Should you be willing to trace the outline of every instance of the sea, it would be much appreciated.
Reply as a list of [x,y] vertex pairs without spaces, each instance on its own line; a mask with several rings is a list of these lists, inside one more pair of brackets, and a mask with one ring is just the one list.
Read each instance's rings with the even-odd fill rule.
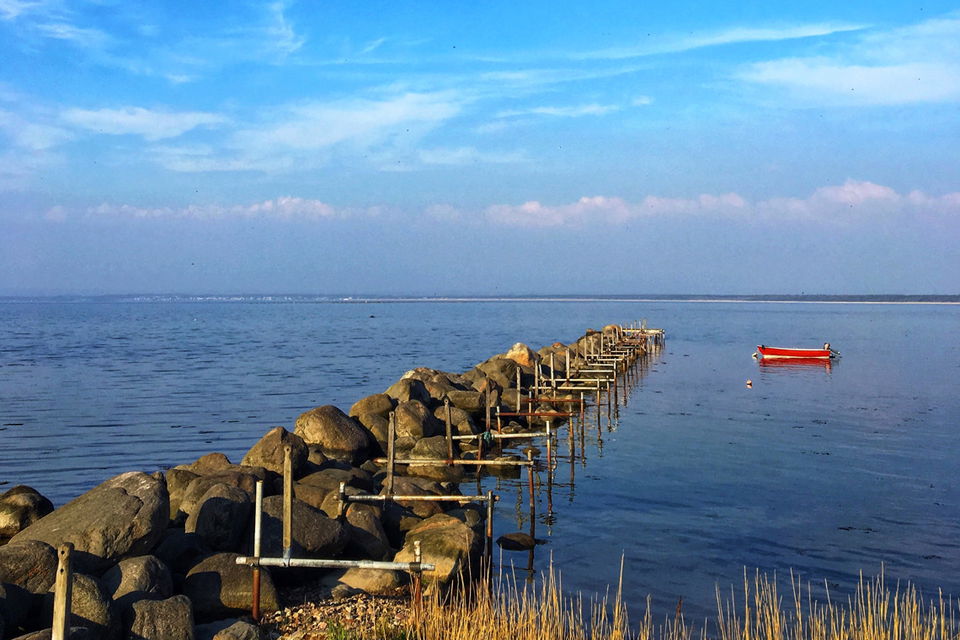
[[[30,485],[60,505],[116,474],[131,470],[156,471],[219,450],[236,462],[272,426],[292,428],[298,414],[329,403],[347,411],[354,400],[385,389],[415,366],[462,372],[521,341],[536,349],[617,322],[665,329],[666,346],[633,369],[614,406],[589,407],[584,424],[559,429],[554,467],[537,471],[536,536],[544,541],[532,554],[498,551],[498,571],[530,581],[551,567],[562,576],[563,590],[591,597],[621,586],[633,617],[649,604],[655,616],[706,619],[716,615],[717,598],[742,597],[743,579],[763,575],[789,585],[791,580],[818,596],[845,599],[861,580],[882,575],[889,586],[913,584],[927,597],[960,597],[960,306],[956,299],[844,298],[738,299],[678,297],[439,299],[287,296],[118,296],[0,299],[0,493],[18,484]],[[499,495],[494,535],[530,529],[525,480],[487,476],[466,483],[464,493],[492,489]],[[828,341],[842,356],[829,364],[768,366],[751,357],[757,345],[817,347]]]

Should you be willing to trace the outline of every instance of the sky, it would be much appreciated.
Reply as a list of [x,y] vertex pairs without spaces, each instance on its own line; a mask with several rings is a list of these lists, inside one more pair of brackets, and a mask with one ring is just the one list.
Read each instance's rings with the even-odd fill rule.
[[725,2],[513,1],[137,2],[106,0],[0,0],[0,295],[152,293],[466,295],[701,293],[960,294],[960,4],[953,2]]

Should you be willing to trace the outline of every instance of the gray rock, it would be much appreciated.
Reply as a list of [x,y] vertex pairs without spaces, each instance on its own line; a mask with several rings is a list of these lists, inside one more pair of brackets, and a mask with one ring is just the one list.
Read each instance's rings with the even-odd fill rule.
[[269,494],[270,483],[266,482],[268,478],[272,481],[274,474],[267,475],[267,470],[261,467],[246,466],[232,468],[206,475],[199,476],[192,480],[185,491],[179,507],[177,516],[174,520],[178,524],[185,524],[187,518],[196,511],[201,500],[210,488],[217,484],[223,484],[241,489],[252,498],[255,494],[257,481],[264,481],[264,487],[265,494]]
[[19,628],[27,620],[34,603],[34,595],[19,586],[0,582],[0,638],[4,638],[4,626],[12,634],[14,630]]
[[454,407],[458,408],[470,414],[481,414],[484,410],[482,393],[472,390],[456,390],[447,392],[446,396]]
[[56,547],[66,542],[74,543],[74,565],[77,571],[98,573],[124,556],[148,554],[159,540],[168,523],[169,513],[168,496],[162,474],[150,475],[140,472],[128,472],[114,477],[77,498],[23,530],[11,539],[14,543],[29,540],[39,540]]
[[[52,640],[52,630],[49,628],[32,632],[13,638],[13,640]],[[92,640],[93,636],[88,628],[80,627],[70,627],[68,636],[70,640]]]
[[187,470],[199,475],[206,475],[226,470],[234,466],[226,455],[222,453],[211,453],[200,457],[193,463],[186,465],[180,465],[174,468]]
[[301,437],[306,443],[320,445],[325,456],[358,463],[365,459],[372,442],[372,436],[360,423],[350,418],[333,405],[325,405],[301,414],[296,421],[295,433]]
[[[411,476],[416,476],[426,478],[440,482],[448,481],[453,482],[460,482],[464,476],[463,467],[458,465],[447,465],[443,466],[423,464],[409,464],[406,473]],[[419,440],[410,453],[410,458],[441,460],[446,460],[448,451],[445,436],[436,436]],[[459,456],[459,450],[455,441],[454,446],[454,457]]]
[[51,502],[31,487],[19,484],[0,495],[0,544],[6,538],[11,538],[25,528],[54,510]]
[[381,520],[381,510],[372,504],[350,503],[345,514],[349,537],[346,553],[350,556],[375,560],[385,560],[393,556],[393,550]]
[[152,555],[143,555],[124,559],[103,574],[101,582],[110,598],[125,608],[136,600],[144,598],[169,598],[173,593],[173,583],[170,570],[160,559]]
[[384,393],[400,403],[415,400],[427,404],[431,404],[431,397],[429,392],[423,382],[414,378],[402,378],[388,388]]
[[476,532],[456,518],[443,514],[438,514],[425,520],[407,532],[404,546],[395,557],[396,562],[414,562],[414,543],[419,540],[423,562],[435,565],[435,570],[424,573],[424,582],[431,583],[448,584],[459,575],[466,579],[471,575],[478,575],[480,557],[482,549],[482,538]]
[[47,543],[35,540],[28,540],[0,546],[0,582],[14,584],[33,594],[43,594],[54,584],[58,562],[57,551]]
[[351,588],[373,595],[392,595],[404,582],[404,573],[392,570],[351,568],[343,572],[339,578],[339,582]]
[[233,618],[195,626],[195,640],[260,640],[266,637],[260,630],[258,626],[247,621],[234,619]]
[[[250,611],[252,599],[252,567],[236,564],[237,553],[220,553],[206,558],[189,570],[184,582],[183,593],[190,598],[193,605],[195,619],[200,622],[209,622],[232,616],[244,615]],[[277,592],[269,571],[265,569],[261,571],[261,612],[268,613],[275,611],[279,608]]]
[[200,475],[186,469],[172,468],[166,471],[165,474],[169,498],[171,518],[171,522],[176,526],[182,526],[186,514],[180,511],[180,506],[184,496],[191,482]]
[[[120,636],[120,619],[115,615],[112,601],[104,588],[96,578],[82,573],[74,573],[72,586],[70,606],[71,615],[69,625],[88,628],[91,638],[97,640],[114,640]],[[41,620],[51,620],[53,614],[54,594],[52,586],[50,591],[43,596]]]
[[[293,500],[292,553],[293,557],[308,557],[335,558],[341,554],[347,543],[347,533],[342,523],[330,518],[322,512],[299,500]],[[263,500],[261,551],[262,555],[268,557],[281,557],[283,552],[282,541],[282,524],[283,496],[271,496]]]
[[383,393],[368,396],[359,400],[352,405],[349,412],[349,416],[359,416],[365,414],[373,414],[385,417],[392,411],[395,403],[393,399],[388,395]]
[[194,640],[194,622],[190,598],[182,594],[159,600],[143,599],[133,603],[126,620],[127,637],[136,640]]
[[365,413],[356,416],[355,418],[363,427],[367,429],[380,447],[381,453],[386,451],[389,431],[389,418],[379,414]]
[[397,425],[396,430],[398,437],[410,437],[417,439],[439,435],[445,432],[443,424],[435,418],[425,404],[416,400],[400,402],[395,411]]
[[210,487],[199,500],[195,509],[186,519],[185,528],[186,533],[196,533],[209,548],[215,551],[238,551],[243,541],[243,533],[253,508],[253,504],[248,494],[240,488],[218,483]]
[[272,429],[259,440],[247,453],[244,457],[241,464],[245,466],[259,466],[278,474],[283,475],[284,449],[288,444],[291,448],[291,464],[294,477],[299,477],[305,468],[309,453],[306,445],[301,437],[291,433],[281,426]]
[[320,470],[302,478],[299,482],[306,485],[321,487],[334,491],[338,489],[341,482],[349,486],[368,491],[373,491],[374,483],[370,474],[356,467],[342,468],[331,467]]
[[508,359],[502,356],[495,356],[475,367],[485,374],[487,378],[494,381],[503,389],[507,389],[515,386],[515,383],[518,365],[514,360]]
[[183,529],[173,528],[167,530],[153,553],[176,575],[183,576],[204,557],[211,554],[198,535],[194,533],[186,533]]

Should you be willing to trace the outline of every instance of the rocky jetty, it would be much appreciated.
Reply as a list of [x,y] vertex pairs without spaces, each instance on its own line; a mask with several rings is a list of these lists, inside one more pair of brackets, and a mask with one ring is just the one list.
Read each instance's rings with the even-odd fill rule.
[[[0,496],[0,639],[49,637],[58,546],[73,544],[72,636],[104,640],[180,638],[255,638],[258,632],[249,622],[253,569],[235,562],[240,555],[251,555],[255,487],[264,482],[262,555],[280,557],[284,449],[289,446],[293,473],[293,557],[413,561],[415,542],[419,544],[424,561],[437,567],[423,579],[441,585],[462,576],[477,575],[483,540],[483,508],[457,502],[395,501],[340,504],[341,482],[347,494],[385,494],[385,468],[373,461],[386,453],[390,414],[395,415],[397,457],[444,460],[448,457],[445,423],[449,416],[453,433],[467,435],[483,432],[490,410],[517,411],[516,385],[563,374],[568,350],[574,370],[594,346],[599,332],[590,332],[571,345],[555,344],[538,351],[520,343],[460,374],[419,367],[408,372],[382,392],[357,400],[346,413],[330,404],[307,410],[288,428],[272,427],[236,464],[219,452],[159,473],[127,472],[110,479],[57,509],[31,487],[17,486]],[[358,593],[395,595],[407,580],[403,572],[376,570],[296,570],[263,568],[260,591],[262,612],[269,613],[281,607],[281,591],[308,580],[343,598]],[[460,466],[398,465],[394,495],[459,495]],[[511,429],[537,429],[536,419],[512,418]],[[455,456],[475,447],[457,444]],[[558,371],[549,370],[552,353]]]

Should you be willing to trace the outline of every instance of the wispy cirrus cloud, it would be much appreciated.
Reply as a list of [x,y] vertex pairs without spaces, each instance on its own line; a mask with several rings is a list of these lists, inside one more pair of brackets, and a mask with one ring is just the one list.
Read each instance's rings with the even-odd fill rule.
[[633,203],[618,197],[584,197],[574,202],[560,205],[547,205],[537,201],[531,201],[516,205],[499,204],[488,207],[483,215],[491,222],[510,226],[541,227],[579,226],[597,222],[615,225],[637,220],[665,217],[702,217],[706,218],[781,221],[786,220],[834,224],[862,223],[902,215],[945,217],[960,216],[960,192],[935,196],[916,190],[903,195],[889,187],[865,181],[847,180],[844,184],[821,187],[805,198],[781,197],[752,202],[736,193],[718,194],[703,194],[689,198],[666,198],[651,195]]
[[845,105],[893,105],[917,103],[952,102],[960,100],[960,17],[953,15],[894,29],[876,29],[864,31],[852,41],[839,45],[831,55],[783,58],[752,63],[744,66],[735,74],[736,78],[751,84],[783,91],[800,106],[812,104]]
[[180,112],[128,106],[120,108],[108,108],[93,110],[75,108],[66,110],[60,115],[63,121],[74,126],[101,134],[116,135],[138,135],[150,141],[176,137],[195,128],[216,126],[224,123],[226,119],[218,114],[203,112]]
[[505,118],[530,115],[540,115],[570,118],[585,116],[597,116],[615,112],[621,109],[620,105],[591,103],[579,105],[561,106],[547,106],[531,107],[526,109],[504,110],[495,115],[499,118]]

